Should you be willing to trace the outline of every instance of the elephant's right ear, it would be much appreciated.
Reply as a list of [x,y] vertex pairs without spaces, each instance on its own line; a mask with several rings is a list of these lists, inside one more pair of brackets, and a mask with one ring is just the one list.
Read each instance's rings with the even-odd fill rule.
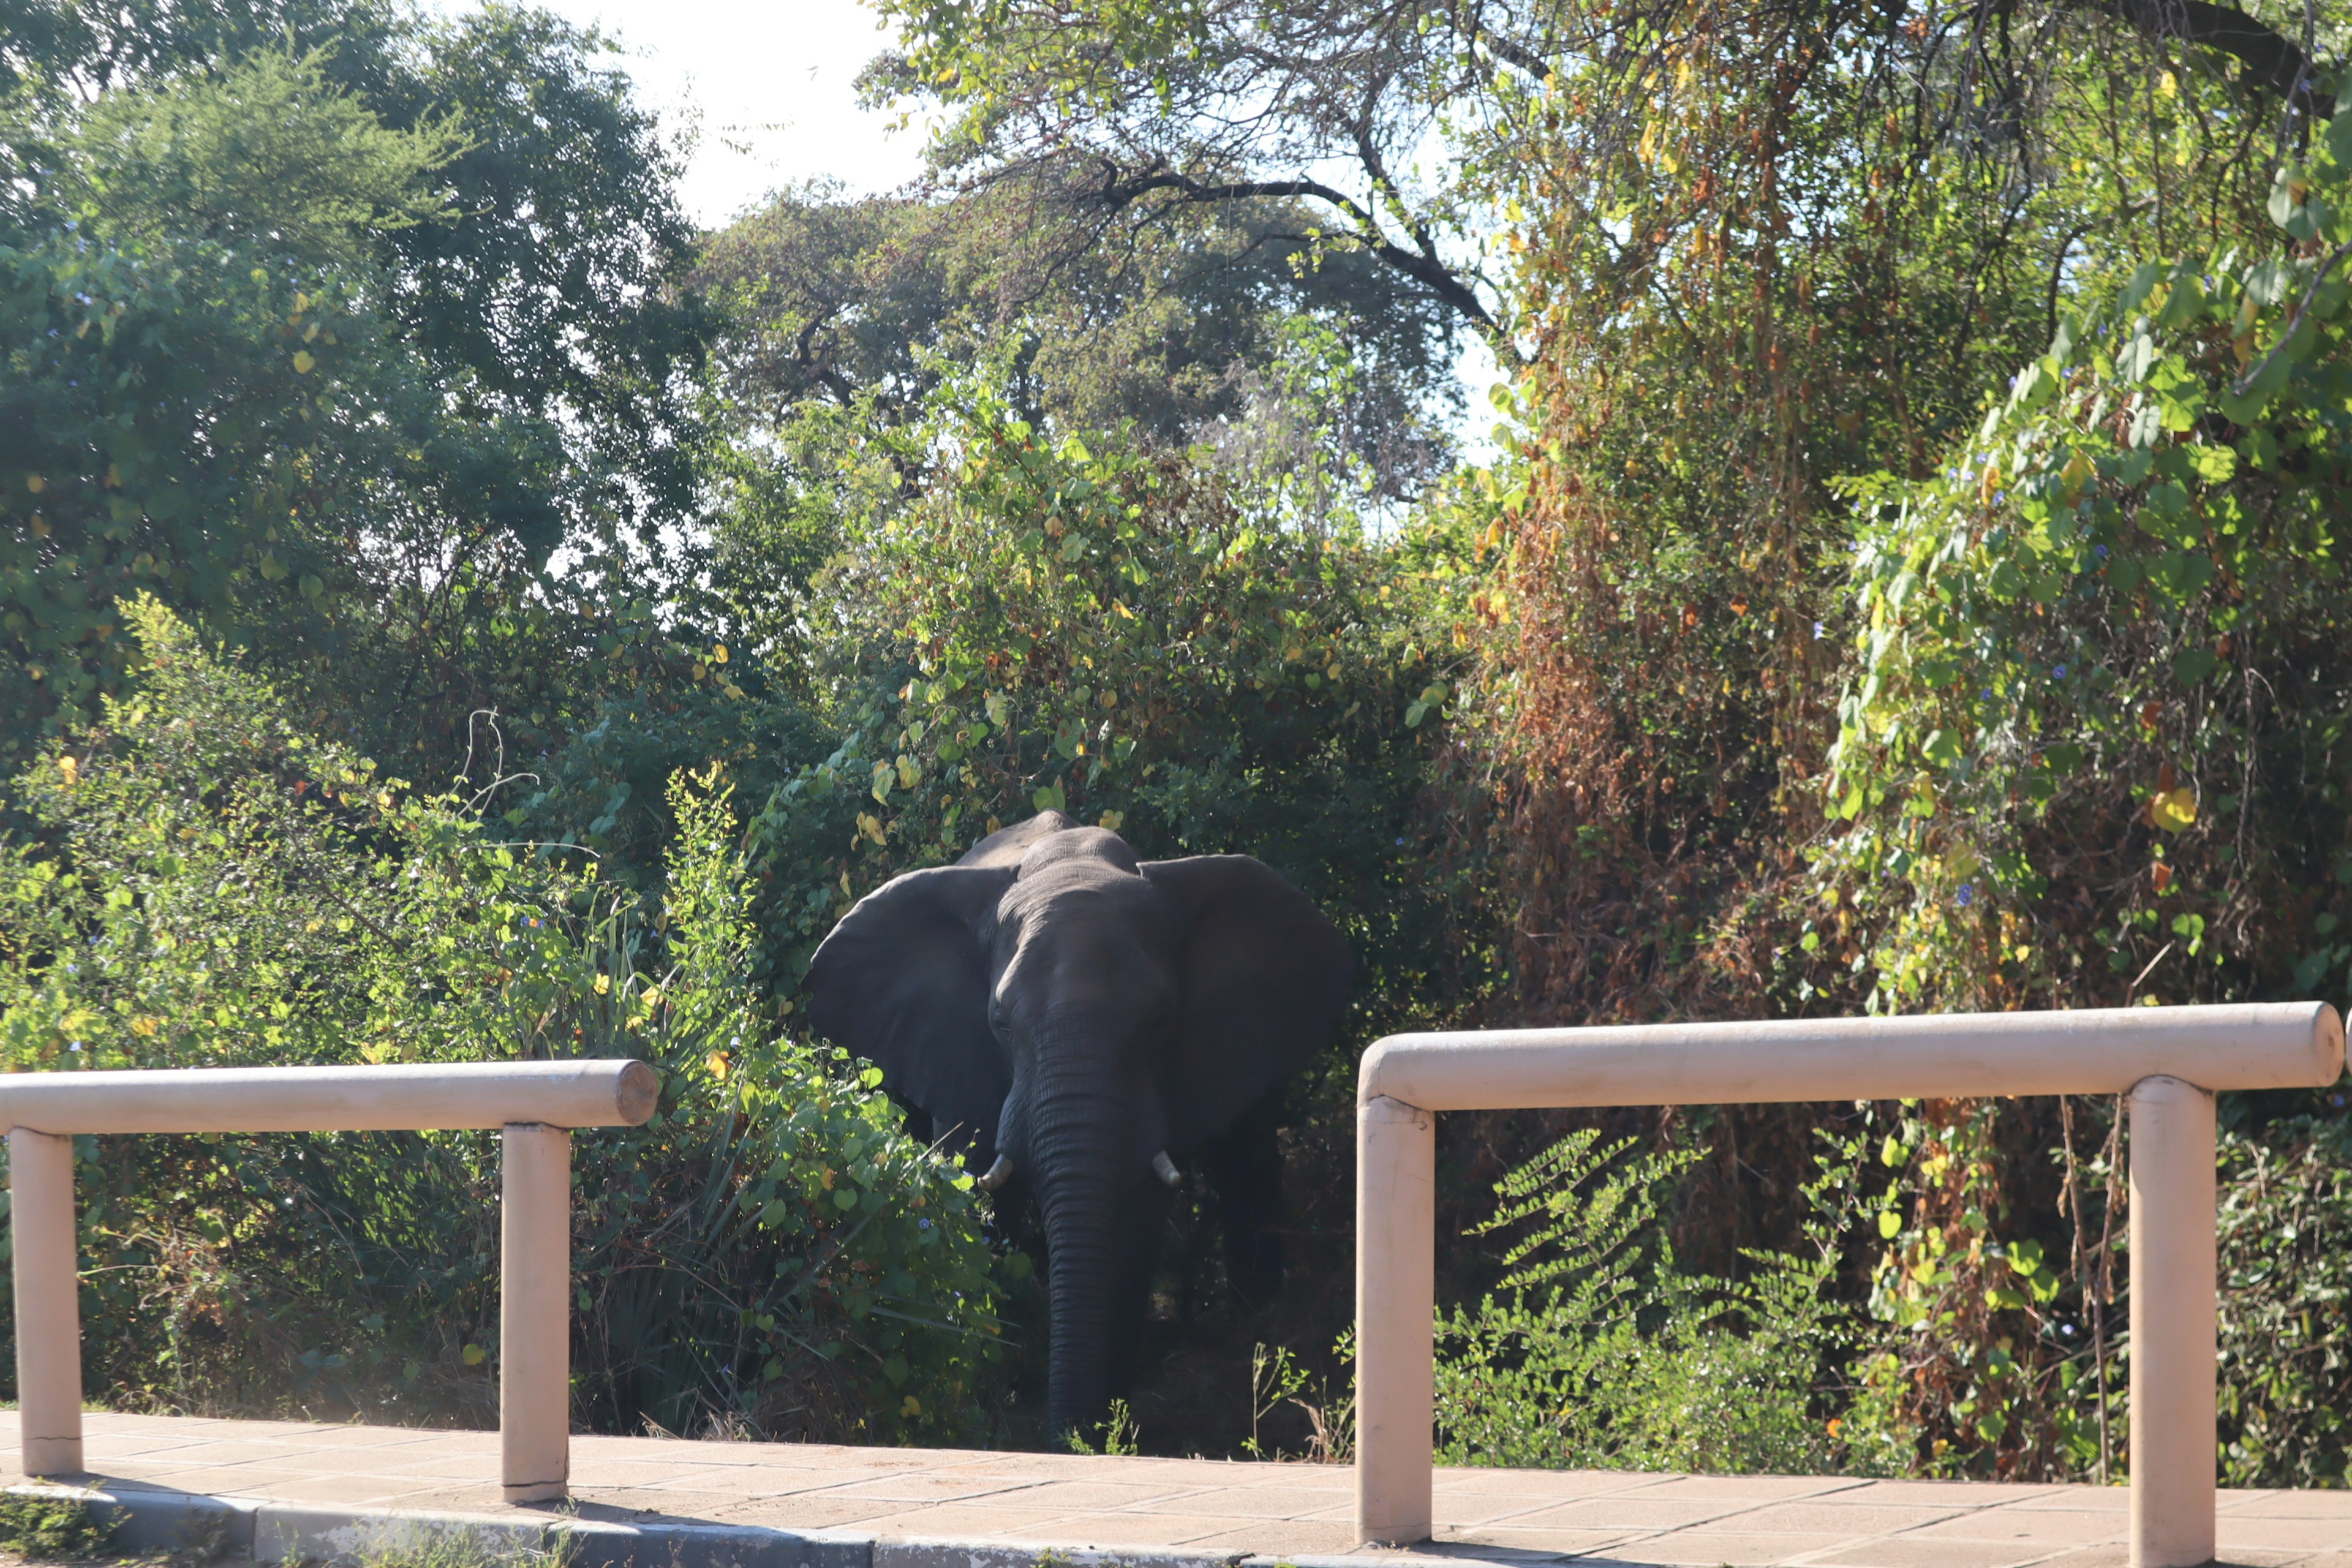
[[859,901],[819,946],[802,985],[809,1025],[816,1033],[881,1068],[887,1090],[930,1115],[939,1136],[961,1126],[950,1146],[969,1143],[980,1169],[992,1160],[998,1117],[1011,1081],[1009,1068],[989,1026],[989,946],[998,902],[1017,874],[1013,868],[950,866],[902,874]]

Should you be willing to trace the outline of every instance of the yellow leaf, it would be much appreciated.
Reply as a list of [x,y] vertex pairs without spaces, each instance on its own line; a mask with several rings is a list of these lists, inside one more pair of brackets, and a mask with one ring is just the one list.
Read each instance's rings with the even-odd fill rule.
[[38,494],[46,490],[46,478],[37,473],[27,475],[26,482],[28,491]]
[[724,666],[729,660],[729,650],[724,644],[715,646],[712,656],[713,662]]
[[461,1352],[461,1359],[466,1366],[479,1366],[487,1360],[487,1352],[478,1344],[467,1344]]
[[316,363],[315,358],[306,350],[296,352],[292,360],[293,366],[298,374],[308,374],[314,366]]
[[2184,786],[2156,796],[2151,802],[2149,809],[2150,819],[2156,826],[2177,833],[2193,824],[2197,816],[2197,799],[2193,790]]
[[730,1054],[722,1050],[709,1053],[705,1059],[705,1065],[716,1078],[723,1081],[728,1078],[730,1063]]
[[593,987],[594,994],[601,996],[608,994],[611,986],[611,976],[605,973],[600,973],[595,976]]
[[79,783],[79,762],[74,756],[68,754],[59,756],[58,763],[58,770],[67,784],[71,787]]

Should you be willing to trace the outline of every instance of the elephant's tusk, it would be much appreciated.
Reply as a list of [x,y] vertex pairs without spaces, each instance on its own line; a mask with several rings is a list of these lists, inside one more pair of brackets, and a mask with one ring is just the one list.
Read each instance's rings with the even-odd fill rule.
[[1008,1156],[1000,1153],[986,1173],[978,1178],[976,1184],[982,1190],[992,1193],[1003,1187],[1013,1175],[1013,1166]]
[[1163,1149],[1154,1155],[1151,1163],[1153,1171],[1165,1184],[1172,1188],[1181,1185],[1182,1179],[1181,1173]]

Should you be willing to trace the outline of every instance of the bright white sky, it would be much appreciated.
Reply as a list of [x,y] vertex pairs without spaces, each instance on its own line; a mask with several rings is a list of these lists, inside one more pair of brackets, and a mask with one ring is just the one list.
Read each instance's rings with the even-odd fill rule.
[[[875,12],[855,0],[532,0],[533,5],[600,29],[622,46],[622,60],[670,133],[694,136],[682,195],[691,218],[715,227],[782,184],[822,175],[839,180],[853,195],[877,192],[900,184],[919,172],[921,128],[890,133],[887,116],[859,111],[853,84],[862,66],[888,45]],[[438,0],[450,13],[469,8],[477,0]]]

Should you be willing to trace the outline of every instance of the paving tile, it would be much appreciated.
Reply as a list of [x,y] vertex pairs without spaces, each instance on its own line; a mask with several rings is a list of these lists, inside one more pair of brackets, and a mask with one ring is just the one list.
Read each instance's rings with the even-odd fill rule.
[[2119,1542],[2073,1549],[2041,1559],[2035,1568],[2128,1568],[2130,1555],[2127,1542]]
[[1570,1503],[1534,1507],[1496,1521],[1521,1530],[1547,1528],[1665,1531],[1690,1527],[1741,1511],[1740,1501],[1661,1498],[1629,1494],[1608,1499],[1588,1499]]
[[864,1527],[904,1514],[907,1507],[883,1500],[838,1498],[830,1493],[795,1498],[783,1507],[772,1501],[740,1502],[722,1498],[709,1505],[709,1516],[785,1530],[806,1530]]
[[2216,1518],[2220,1545],[2231,1548],[2296,1548],[2307,1552],[2352,1552],[2352,1518],[2254,1518],[2233,1514]]
[[2318,1519],[2328,1518],[2352,1520],[2352,1489],[2318,1490],[2298,1491],[2220,1492],[2216,1513],[2219,1518],[2254,1517],[2289,1519]]
[[1842,1503],[1834,1498],[1769,1503],[1729,1514],[1721,1526],[1747,1531],[1827,1533],[1848,1539],[1893,1533],[1934,1525],[1963,1510],[1952,1505],[1945,1508],[1880,1506]]
[[1269,1555],[1351,1552],[1356,1549],[1352,1524],[1339,1521],[1255,1521],[1246,1522],[1225,1521],[1223,1528],[1206,1530],[1178,1543],[1194,1550],[1229,1548]]
[[1564,1530],[1521,1531],[1507,1527],[1483,1527],[1457,1537],[1441,1531],[1440,1544],[1474,1546],[1486,1545],[1517,1550],[1568,1554],[1596,1553],[1641,1533],[1622,1531]]
[[1607,1560],[1661,1564],[1716,1565],[1728,1564],[1735,1568],[1785,1563],[1793,1558],[1844,1546],[1850,1538],[1828,1534],[1813,1535],[1689,1531],[1678,1531],[1616,1544],[1597,1554]]
[[[1068,1531],[1049,1528],[1079,1510],[1036,1510],[964,1503],[907,1508],[861,1521],[861,1526],[878,1536],[894,1539],[953,1540],[969,1536],[986,1540],[1067,1539]],[[1155,1521],[1143,1521],[1144,1531],[1154,1539],[1166,1539],[1166,1528]]]
[[1612,1494],[1681,1478],[1678,1473],[1589,1470],[1536,1471],[1491,1468],[1439,1469],[1434,1476],[1434,1490],[1439,1497],[1462,1493],[1509,1493],[1522,1496],[1538,1490],[1563,1500]]
[[2029,1541],[2046,1544],[2050,1551],[2121,1538],[2129,1524],[2126,1518],[2104,1512],[1998,1508],[1969,1510],[1939,1521],[1926,1523],[1905,1532],[1905,1539],[1985,1542]]
[[1808,1562],[1842,1568],[2021,1568],[2053,1555],[2050,1548],[2033,1542],[1934,1540],[1910,1535],[1861,1542],[1851,1546],[1830,1549]]
[[[596,1459],[583,1461],[576,1457],[571,1467],[571,1483],[576,1488],[614,1488],[642,1489],[667,1482],[699,1479],[715,1489],[723,1489],[719,1478],[713,1475],[712,1467],[663,1463],[655,1459]],[[496,1480],[498,1477],[498,1466],[493,1462],[483,1479]]]
[[1661,1477],[1653,1484],[1627,1490],[1622,1496],[1721,1500],[1755,1501],[1800,1498],[1855,1489],[1869,1483],[1849,1478],[1821,1477],[1681,1475]]
[[2000,1505],[2050,1493],[2089,1489],[2073,1489],[1958,1481],[1955,1480],[1870,1479],[1832,1496],[1837,1500],[1877,1506],[1976,1506]]
[[927,1472],[905,1472],[874,1479],[852,1481],[830,1489],[831,1494],[849,1498],[869,1498],[906,1503],[928,1503],[962,1500],[993,1495],[1005,1495],[1035,1484]]
[[[2129,1488],[2122,1486],[2105,1487],[2081,1485],[2077,1486],[2018,1488],[2014,1489],[2024,1495],[2015,1500],[2004,1500],[2000,1506],[2032,1511],[2095,1511],[2128,1515],[2130,1505]],[[2010,1491],[2006,1485],[1988,1485],[1986,1490]]]
[[[1440,1540],[1414,1552],[1355,1552],[1352,1540],[1353,1472],[1336,1466],[614,1437],[574,1436],[574,1504],[584,1519],[739,1523],[1002,1546],[1352,1558],[1365,1568],[1537,1568],[1575,1557],[1582,1568],[1618,1563],[1701,1568],[2125,1568],[2128,1491],[2120,1488],[1481,1468],[1440,1471],[1433,1479]],[[546,1510],[506,1510],[496,1487],[499,1449],[495,1433],[90,1414],[86,1417],[91,1463],[116,1484],[153,1485],[299,1502],[544,1518]],[[2352,1568],[2352,1493],[2241,1490],[2220,1496],[2221,1558],[2238,1568]],[[0,1441],[0,1468],[16,1456]]]

